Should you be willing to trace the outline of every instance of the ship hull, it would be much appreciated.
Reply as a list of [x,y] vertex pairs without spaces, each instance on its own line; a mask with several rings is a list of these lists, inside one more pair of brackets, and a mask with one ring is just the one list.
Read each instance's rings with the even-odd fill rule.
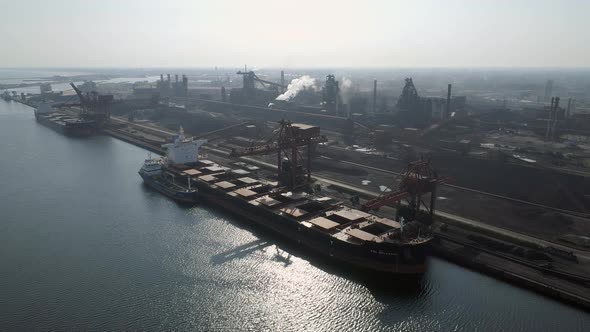
[[46,115],[41,115],[36,112],[35,117],[37,122],[46,126],[62,134],[67,136],[78,137],[86,137],[94,135],[97,131],[96,128],[95,123],[87,121],[79,123],[67,123],[58,121],[50,118]]
[[210,187],[206,184],[198,184],[200,199],[211,203],[226,211],[242,217],[265,229],[278,234],[285,239],[305,247],[311,251],[361,269],[391,274],[399,274],[420,275],[426,271],[426,259],[429,243],[414,245],[407,244],[401,245],[390,243],[367,243],[360,245],[337,240],[328,234],[303,226],[298,222],[253,205],[246,201],[231,196],[220,190]]
[[182,191],[176,191],[169,188],[164,184],[155,178],[151,176],[145,174],[140,171],[139,174],[142,177],[144,184],[152,189],[157,191],[162,194],[179,203],[192,205],[196,203],[198,198],[196,191],[188,191],[190,192]]

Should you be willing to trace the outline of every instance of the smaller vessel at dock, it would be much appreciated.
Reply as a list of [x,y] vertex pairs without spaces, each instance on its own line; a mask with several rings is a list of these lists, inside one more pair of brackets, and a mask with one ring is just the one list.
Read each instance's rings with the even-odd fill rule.
[[163,171],[161,158],[151,158],[151,156],[145,160],[139,172],[139,174],[142,178],[145,184],[151,188],[165,195],[178,202],[192,204],[196,202],[197,198],[197,190],[190,187],[190,181],[187,181],[187,187],[181,186],[175,182],[175,175]]
[[[201,140],[193,140],[193,138],[186,138],[182,127],[172,143],[162,145],[166,150],[166,157],[162,158],[151,158],[151,154],[145,161],[139,172],[145,184],[163,194],[176,201],[181,203],[194,204],[198,200],[197,194],[198,190],[191,187],[190,174],[181,174],[169,171],[174,167],[189,163],[193,163],[197,161],[198,157],[198,147],[207,141]],[[186,177],[186,186],[182,184],[184,181],[183,177]]]

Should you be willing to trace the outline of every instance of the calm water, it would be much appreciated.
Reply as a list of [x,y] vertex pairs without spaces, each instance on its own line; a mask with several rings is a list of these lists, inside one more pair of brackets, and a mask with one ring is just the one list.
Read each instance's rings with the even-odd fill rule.
[[146,154],[144,150],[108,137],[70,139],[36,123],[30,107],[0,101],[0,330],[65,329],[100,330],[144,329],[161,330],[279,330],[452,331],[456,330],[477,331],[581,331],[590,326],[589,314],[437,259],[431,259],[429,272],[418,283],[395,278],[375,283],[368,277],[343,273],[342,269],[309,257],[295,248],[277,243],[267,234],[257,232],[236,218],[205,207],[182,208],[169,200],[144,188],[136,172]]

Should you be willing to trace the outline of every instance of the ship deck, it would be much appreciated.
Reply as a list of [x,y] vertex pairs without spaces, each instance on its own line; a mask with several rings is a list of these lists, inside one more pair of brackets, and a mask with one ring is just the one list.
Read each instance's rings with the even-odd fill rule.
[[[279,186],[277,182],[262,178],[257,173],[258,168],[243,162],[235,163],[239,168],[233,168],[222,166],[208,160],[201,160],[189,166],[185,165],[169,166],[167,171],[186,177],[190,177],[193,186],[204,185],[223,192],[230,197],[241,200],[246,203],[256,206],[281,218],[285,218],[298,223],[304,227],[310,228],[344,242],[355,245],[360,245],[368,243],[388,243],[413,246],[422,244],[431,240],[430,235],[406,231],[399,222],[355,209],[335,199],[317,194],[312,194],[302,191],[291,191]],[[181,187],[183,181],[177,181]]]

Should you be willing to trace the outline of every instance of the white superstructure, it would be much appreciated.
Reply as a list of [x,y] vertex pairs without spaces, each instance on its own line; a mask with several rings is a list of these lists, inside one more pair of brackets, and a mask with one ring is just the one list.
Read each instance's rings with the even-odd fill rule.
[[161,160],[160,158],[152,158],[150,153],[149,158],[144,161],[144,165],[142,167],[140,171],[140,175],[141,174],[149,176],[157,176],[161,175],[162,171]]
[[187,139],[184,135],[184,131],[181,125],[178,135],[175,139],[173,143],[165,144],[161,147],[166,149],[166,156],[169,163],[174,164],[184,164],[193,163],[198,161],[198,155],[200,146],[207,142],[207,140],[194,140],[192,137]]

